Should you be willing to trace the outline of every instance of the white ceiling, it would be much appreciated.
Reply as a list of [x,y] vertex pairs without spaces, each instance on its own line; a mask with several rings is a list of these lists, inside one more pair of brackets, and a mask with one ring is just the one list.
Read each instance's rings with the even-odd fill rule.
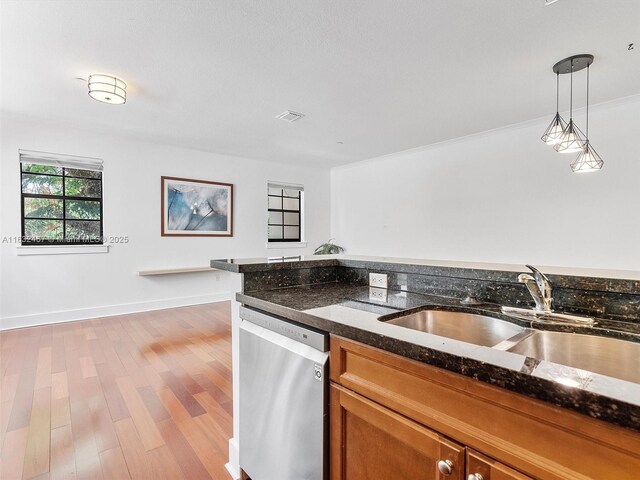
[[[596,59],[591,71],[593,104],[640,93],[640,0],[562,0],[546,8],[543,0],[253,0],[159,0],[111,1],[1,0],[2,111],[73,125],[130,133],[147,140],[274,161],[333,166],[408,149],[553,114],[555,107],[555,79],[550,67],[560,58],[578,53],[593,53]],[[129,83],[127,105],[105,105],[90,99],[82,82],[73,78],[101,72],[117,74]],[[306,114],[305,118],[292,124],[273,117],[288,109]],[[584,105],[582,76],[576,76],[577,105]],[[636,42],[636,50],[626,50],[629,42]]]

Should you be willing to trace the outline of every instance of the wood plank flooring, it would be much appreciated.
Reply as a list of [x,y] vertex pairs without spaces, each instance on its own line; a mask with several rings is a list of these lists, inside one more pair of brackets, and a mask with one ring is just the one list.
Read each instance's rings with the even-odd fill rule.
[[108,480],[145,479],[229,479],[223,464],[227,463],[228,441],[232,434],[231,323],[229,302],[225,302],[14,330],[0,333],[0,480],[36,479],[101,479]]

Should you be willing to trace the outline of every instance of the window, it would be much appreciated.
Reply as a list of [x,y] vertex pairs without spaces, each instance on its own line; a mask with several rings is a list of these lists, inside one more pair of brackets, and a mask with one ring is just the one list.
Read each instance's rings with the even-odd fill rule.
[[268,183],[268,242],[300,242],[302,237],[302,220],[303,186]]
[[22,245],[82,245],[102,243],[103,229],[102,161],[34,152],[20,151],[21,181]]

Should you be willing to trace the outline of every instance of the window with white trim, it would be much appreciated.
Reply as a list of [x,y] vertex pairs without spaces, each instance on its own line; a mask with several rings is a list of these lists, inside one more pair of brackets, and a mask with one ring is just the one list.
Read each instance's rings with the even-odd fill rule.
[[275,183],[269,182],[268,187],[268,243],[293,242],[301,242],[303,237],[303,202],[304,188],[300,185],[294,185]]
[[22,245],[93,245],[103,243],[103,207],[102,160],[89,158],[20,150],[21,202],[21,217]]

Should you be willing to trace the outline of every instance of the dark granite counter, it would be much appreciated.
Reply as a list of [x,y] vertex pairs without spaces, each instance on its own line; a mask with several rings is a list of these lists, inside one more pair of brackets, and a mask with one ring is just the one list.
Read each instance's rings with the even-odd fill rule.
[[[528,271],[524,265],[453,262],[339,255],[213,260],[209,263],[214,268],[244,274],[244,291],[263,290],[309,284],[333,282],[367,286],[369,273],[381,272],[388,274],[388,288],[397,290],[462,299],[469,295],[485,302],[518,307],[529,307],[533,305],[531,297],[524,286],[517,281],[518,272]],[[612,271],[550,267],[539,267],[549,278],[553,286],[554,308],[563,312],[619,321],[640,323],[640,272]]]
[[[454,298],[390,290],[386,301],[370,300],[369,287],[333,282],[267,290],[238,293],[237,300],[245,305],[312,327],[460,374],[512,391],[624,427],[640,431],[640,385],[635,383],[488,347],[483,347],[389,324],[379,320],[380,316],[393,316],[402,311],[428,307],[452,309],[488,315],[508,320],[526,327],[541,328],[541,326],[501,315],[498,305],[483,305],[475,307],[464,307]],[[640,342],[640,327],[635,323],[623,324],[599,319],[595,327],[571,327],[578,333],[610,335],[612,327],[622,327],[620,335],[627,340]]]
[[[640,343],[640,272],[611,271],[540,267],[552,283],[555,311],[590,316],[596,319],[595,325],[587,327],[544,324],[503,315],[499,306],[533,307],[533,302],[526,288],[517,281],[518,272],[526,271],[525,265],[514,265],[417,260],[339,255],[322,256],[211,260],[211,267],[242,274],[243,293],[237,293],[237,300],[245,305],[419,361],[633,430],[640,431],[640,383],[579,369],[489,347],[485,347],[394,325],[378,320],[423,308],[456,310],[492,316],[524,327],[610,337]],[[388,289],[383,299],[372,297],[368,286],[370,273],[387,273]],[[463,306],[460,301],[469,295],[483,303],[477,306]],[[636,365],[634,371],[640,371],[640,358],[630,358]]]
[[[317,255],[238,259],[215,259],[210,261],[211,267],[236,273],[247,273],[325,267],[342,267],[403,273],[501,282],[513,282],[517,273],[527,271],[525,265],[472,262],[466,262],[349,255]],[[556,286],[574,289],[583,289],[610,292],[640,294],[640,272],[629,271],[538,266]]]

